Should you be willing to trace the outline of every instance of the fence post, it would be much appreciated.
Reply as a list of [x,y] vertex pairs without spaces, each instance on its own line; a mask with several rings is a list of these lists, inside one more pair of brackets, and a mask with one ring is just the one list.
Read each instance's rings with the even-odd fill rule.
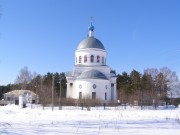
[[83,102],[81,105],[83,111]]

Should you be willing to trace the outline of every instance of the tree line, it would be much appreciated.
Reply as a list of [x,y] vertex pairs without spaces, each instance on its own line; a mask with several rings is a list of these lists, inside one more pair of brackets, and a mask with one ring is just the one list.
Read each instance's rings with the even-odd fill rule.
[[[171,98],[180,97],[180,84],[176,72],[171,71],[169,68],[165,67],[160,69],[152,68],[146,69],[143,74],[133,69],[128,75],[127,71],[117,75],[117,91],[118,99],[121,104],[142,105],[156,105],[166,103],[172,104],[174,102]],[[3,99],[3,94],[12,90],[25,89],[31,90],[39,96],[39,102],[44,105],[51,103],[52,95],[52,88],[53,86],[53,91],[54,103],[57,104],[59,103],[59,97],[66,98],[66,80],[64,72],[60,73],[51,73],[49,72],[44,75],[42,75],[35,73],[32,74],[27,67],[23,67],[20,71],[16,79],[14,84],[9,84],[6,86],[0,86],[0,99]]]
[[117,81],[118,99],[121,101],[119,102],[125,104],[140,105],[152,105],[175,104],[173,100],[175,98],[179,96],[180,98],[180,92],[179,94],[180,88],[180,84],[178,78],[178,77],[175,72],[172,72],[169,68],[165,67],[159,70],[154,68],[144,70],[144,72],[142,75],[139,71],[134,70],[129,74],[126,72],[117,75]]

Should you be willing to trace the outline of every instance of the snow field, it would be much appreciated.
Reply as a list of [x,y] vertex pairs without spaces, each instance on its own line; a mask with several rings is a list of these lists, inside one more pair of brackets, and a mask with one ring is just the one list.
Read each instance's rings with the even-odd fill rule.
[[21,109],[17,106],[13,105],[9,105],[7,106],[0,106],[0,135],[64,135],[62,134],[71,135],[75,134],[90,135],[107,135],[111,134],[116,135],[170,135],[168,134],[179,135],[180,133],[180,109],[166,110],[148,110],[126,109],[128,110],[121,109],[101,110],[97,110],[92,108],[91,111],[83,110],[75,110],[77,109],[67,110],[68,109],[58,110],[57,108],[53,111],[49,108],[43,111],[42,108],[32,108],[34,109],[29,108]]

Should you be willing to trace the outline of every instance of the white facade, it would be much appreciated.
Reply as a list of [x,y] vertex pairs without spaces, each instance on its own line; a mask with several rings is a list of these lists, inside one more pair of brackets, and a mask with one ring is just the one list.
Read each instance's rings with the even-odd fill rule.
[[103,45],[98,39],[94,38],[94,27],[91,23],[91,25],[89,28],[89,37],[88,37],[81,41],[77,48],[75,52],[75,64],[72,72],[68,72],[66,75],[67,83],[67,97],[78,99],[88,98],[97,99],[108,101],[116,101],[117,97],[116,96],[116,76],[114,71],[108,66],[106,64],[107,53]]
[[4,96],[4,101],[6,101],[6,103],[13,103],[17,104],[19,102],[20,104],[20,99],[22,100],[22,98],[20,98],[18,97],[23,97],[23,101],[24,99],[26,102],[27,103],[38,103],[39,101],[39,96],[35,94],[35,93],[30,90],[14,90],[12,91],[11,91],[7,93],[6,93],[2,96]]

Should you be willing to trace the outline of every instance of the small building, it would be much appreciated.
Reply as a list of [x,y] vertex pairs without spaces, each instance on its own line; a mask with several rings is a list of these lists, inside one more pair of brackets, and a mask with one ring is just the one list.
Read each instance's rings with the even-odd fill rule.
[[23,96],[26,100],[27,103],[37,103],[38,99],[38,96],[33,92],[29,90],[14,90],[12,91],[11,91],[7,93],[6,93],[2,96],[4,96],[4,102],[7,103],[12,103],[19,104],[19,96]]

